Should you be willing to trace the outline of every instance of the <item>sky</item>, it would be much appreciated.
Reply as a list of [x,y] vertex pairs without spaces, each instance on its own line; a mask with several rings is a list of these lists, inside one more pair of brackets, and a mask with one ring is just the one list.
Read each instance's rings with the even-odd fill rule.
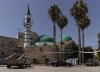
[[[25,16],[27,9],[27,5],[29,4],[31,16],[31,18],[33,21],[33,25],[31,29],[31,30],[35,32],[39,35],[44,35],[45,33],[50,36],[53,37],[53,23],[50,19],[47,12],[51,5],[55,4],[58,5],[58,6],[61,10],[64,15],[68,18],[68,22],[67,26],[63,29],[63,35],[66,35],[64,34],[71,36],[74,41],[78,44],[78,32],[77,34],[78,30],[76,29],[78,29],[76,25],[75,21],[73,17],[71,17],[69,10],[73,4],[74,4],[76,0],[0,0],[0,35],[2,36],[13,37],[15,38],[17,34],[18,30],[18,28],[20,28],[20,32],[24,32],[23,20],[25,17]],[[85,30],[85,46],[92,46],[93,48],[97,48],[98,44],[97,43],[98,39],[97,34],[98,33],[100,32],[100,26],[99,21],[100,23],[100,17],[99,12],[100,14],[100,7],[99,9],[100,5],[100,0],[84,0],[85,3],[87,3],[89,11],[88,15],[91,20],[91,22],[90,26],[86,29]],[[60,29],[56,26],[57,30],[56,28],[56,41],[59,41],[60,39]]]

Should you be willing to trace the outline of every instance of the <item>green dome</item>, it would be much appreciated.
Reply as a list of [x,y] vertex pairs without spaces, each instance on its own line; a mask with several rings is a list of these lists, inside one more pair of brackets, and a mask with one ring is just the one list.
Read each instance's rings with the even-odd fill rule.
[[[67,35],[63,35],[62,38],[62,42],[68,41],[73,39],[71,37]],[[61,42],[61,39],[60,40]]]
[[53,42],[53,38],[49,37],[51,36],[46,35],[42,35],[36,39],[36,42]]

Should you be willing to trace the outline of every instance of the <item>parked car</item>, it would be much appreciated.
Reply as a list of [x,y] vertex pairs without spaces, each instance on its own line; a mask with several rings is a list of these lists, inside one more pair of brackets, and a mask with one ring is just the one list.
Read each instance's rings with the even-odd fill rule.
[[89,66],[99,66],[99,62],[97,61],[88,61],[84,63],[86,64],[84,65]]
[[89,66],[93,66],[93,63],[89,61],[88,61],[84,63],[86,64],[84,65]]
[[62,66],[68,66],[68,67],[72,66],[72,63],[69,63],[61,60],[57,60],[53,62],[48,62],[47,65],[48,67],[50,65],[55,67]]
[[94,66],[99,66],[99,61],[94,61]]

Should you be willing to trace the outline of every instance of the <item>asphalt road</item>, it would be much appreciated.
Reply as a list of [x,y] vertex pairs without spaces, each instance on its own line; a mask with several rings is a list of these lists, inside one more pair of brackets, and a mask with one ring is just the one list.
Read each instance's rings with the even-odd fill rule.
[[61,67],[59,65],[59,67],[45,66],[36,66],[38,65],[33,66],[33,65],[30,67],[25,67],[21,69],[20,69],[17,67],[13,67],[10,69],[6,68],[6,66],[4,65],[0,65],[0,72],[100,72],[100,66],[90,67],[82,67],[78,66],[68,67],[63,67],[65,66]]

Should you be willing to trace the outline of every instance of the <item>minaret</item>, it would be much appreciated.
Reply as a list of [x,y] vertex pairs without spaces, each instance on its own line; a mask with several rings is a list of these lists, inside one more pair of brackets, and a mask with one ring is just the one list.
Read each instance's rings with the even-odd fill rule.
[[25,33],[24,46],[24,48],[30,47],[30,40],[31,42],[30,37],[31,29],[33,21],[31,21],[31,16],[29,6],[28,4],[28,7],[25,17],[24,21]]

